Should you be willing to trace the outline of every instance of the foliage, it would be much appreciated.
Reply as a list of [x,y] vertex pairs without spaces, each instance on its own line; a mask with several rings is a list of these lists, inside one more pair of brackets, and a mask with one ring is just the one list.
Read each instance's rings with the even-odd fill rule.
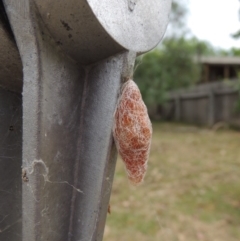
[[230,54],[233,56],[240,56],[240,48],[236,48],[234,47],[230,49]]
[[236,39],[240,38],[240,31],[239,29],[236,33],[232,34],[232,37]]
[[[231,34],[232,38],[237,39],[239,39],[240,37],[240,29],[235,32],[236,33]],[[240,20],[240,9],[239,7],[238,14]],[[239,0],[239,1],[240,1],[240,0]]]
[[200,70],[196,60],[202,55],[212,55],[214,51],[212,47],[207,42],[199,41],[195,38],[189,39],[185,38],[187,31],[185,23],[187,14],[188,11],[184,0],[173,0],[172,7],[172,11],[170,17],[170,21],[165,39],[157,49],[145,55],[137,60],[137,66],[134,79],[140,88],[144,100],[148,107],[160,105],[166,100],[168,91],[183,87],[187,87],[195,83],[199,78]]
[[240,48],[238,48],[232,47],[231,49],[227,50],[219,50],[218,53],[219,55],[224,56],[240,56]]
[[172,3],[172,7],[169,19],[168,29],[166,35],[169,37],[176,37],[181,36],[188,32],[188,31],[185,24],[188,11],[184,2],[184,0],[173,0]]
[[168,91],[175,90],[175,89],[188,87],[195,84],[200,78],[201,68],[198,63],[201,56],[212,56],[216,55],[227,56],[240,56],[240,49],[234,48],[228,50],[214,49],[207,41],[201,41],[194,37],[190,39],[187,34],[188,32],[185,25],[187,13],[187,8],[184,4],[186,0],[173,0],[172,7],[172,11],[170,17],[170,21],[165,39],[157,49],[137,59],[137,61],[134,79],[137,83],[141,91],[144,100],[148,107],[158,107],[166,101]]
[[[239,39],[240,37],[240,28],[239,30],[232,34],[232,37],[236,39]],[[240,7],[238,11],[239,18],[240,20]],[[240,0],[239,0],[239,1],[240,1]]]
[[195,57],[203,55],[209,55],[213,53],[212,47],[207,42],[199,41],[195,38],[188,40],[183,37],[181,38],[168,38],[163,41],[161,48],[155,50],[145,55],[142,59],[138,59],[137,63],[137,67],[134,78],[138,85],[142,93],[143,98],[148,107],[149,107],[155,104],[162,104],[166,100],[168,91],[190,86],[194,84],[199,80],[200,72],[199,66]]

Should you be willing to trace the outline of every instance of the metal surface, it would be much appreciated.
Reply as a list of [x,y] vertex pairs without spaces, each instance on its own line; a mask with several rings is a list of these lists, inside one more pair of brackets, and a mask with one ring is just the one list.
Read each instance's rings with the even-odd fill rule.
[[22,151],[22,98],[20,93],[22,89],[22,67],[19,53],[10,28],[5,11],[1,2],[0,3],[0,240],[20,240],[22,236],[22,214],[21,210],[22,202],[22,183],[21,179]]
[[[23,105],[22,143],[22,190],[17,186],[16,192],[22,195],[21,203],[17,198],[16,207],[22,204],[22,229],[17,232],[18,236],[9,241],[38,241],[42,240],[61,241],[89,241],[102,240],[115,166],[116,158],[116,151],[112,136],[113,115],[122,82],[132,75],[136,52],[147,51],[160,41],[168,19],[169,1],[160,1],[160,5],[155,1],[150,1],[155,7],[141,1],[125,1],[126,9],[117,1],[103,1],[101,5],[93,1],[50,1],[4,0],[4,4],[15,38],[21,58],[24,73],[23,98],[17,102],[19,106]],[[19,174],[13,174],[13,181],[19,181]],[[122,38],[125,32],[132,31],[127,38]],[[20,134],[16,141],[21,148]],[[16,117],[21,124],[21,112]],[[156,6],[161,8],[159,12],[155,11]],[[155,32],[160,25],[160,34]],[[20,172],[20,165],[18,161],[17,168]],[[147,23],[150,19],[155,18],[157,13],[157,18]],[[151,7],[146,12],[146,7]],[[122,19],[118,12],[122,13]],[[2,108],[6,108],[6,102]],[[118,22],[117,26],[114,21]]]
[[22,106],[21,95],[0,88],[0,134],[1,132],[0,141],[0,240],[20,240],[22,232],[21,225],[21,210],[22,200],[21,189],[22,191],[21,172],[22,138]]
[[60,45],[71,57],[84,64],[92,63],[124,50],[129,50],[141,53],[148,51],[157,45],[163,36],[168,22],[168,16],[170,11],[171,1],[167,0],[139,0],[135,2],[133,11],[129,7],[129,0],[120,1],[116,0],[78,0],[80,1],[72,0],[59,1],[45,0],[35,0],[39,12],[47,28],[48,28],[56,43]]
[[87,2],[103,27],[107,32],[118,44],[124,48],[138,53],[142,53],[150,50],[156,46],[162,38],[166,29],[171,6],[171,1],[161,0],[126,0],[122,1],[104,0],[88,0]]
[[0,60],[0,87],[20,93],[21,93],[22,89],[22,78],[23,80],[22,71],[22,66],[20,57],[16,44],[12,35],[11,32],[7,30],[8,26],[6,26],[6,21],[3,17],[4,13],[1,9],[1,4],[0,6]]

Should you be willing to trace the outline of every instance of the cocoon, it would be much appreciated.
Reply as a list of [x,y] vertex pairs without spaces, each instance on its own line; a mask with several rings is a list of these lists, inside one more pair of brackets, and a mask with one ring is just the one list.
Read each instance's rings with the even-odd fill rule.
[[121,91],[121,95],[119,99],[118,104],[115,111],[114,116],[113,134],[116,146],[120,155],[122,158],[125,165],[128,177],[131,183],[135,185],[139,184],[143,181],[147,168],[147,163],[149,155],[152,133],[152,127],[151,122],[148,115],[147,109],[142,99],[140,91],[138,87],[133,80],[129,80],[123,84]]

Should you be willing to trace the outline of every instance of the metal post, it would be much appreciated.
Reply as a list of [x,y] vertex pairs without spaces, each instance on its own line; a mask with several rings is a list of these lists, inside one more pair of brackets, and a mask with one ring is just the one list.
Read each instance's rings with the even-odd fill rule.
[[23,102],[22,191],[22,231],[18,233],[19,238],[13,239],[28,241],[46,240],[57,241],[102,240],[106,216],[114,173],[116,157],[116,151],[112,137],[113,115],[122,81],[131,76],[136,55],[148,51],[159,43],[166,28],[171,1],[161,0],[144,1],[82,0],[55,1],[47,0],[22,0],[16,1],[4,0],[5,8],[14,33],[23,66],[24,81],[23,90]]
[[18,50],[8,24],[7,17],[1,4],[0,5],[0,240],[19,240],[22,236],[22,225],[21,220],[22,214],[21,210],[22,204],[22,191],[21,172],[22,142],[22,98],[21,94],[22,86],[22,66]]

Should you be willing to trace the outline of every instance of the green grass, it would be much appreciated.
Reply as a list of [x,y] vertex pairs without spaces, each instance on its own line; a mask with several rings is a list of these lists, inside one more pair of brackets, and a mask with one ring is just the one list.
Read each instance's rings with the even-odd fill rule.
[[229,130],[223,130],[215,131],[186,125],[162,123],[153,123],[154,130],[148,171],[143,185],[134,187],[129,184],[125,175],[123,163],[119,160],[117,166],[110,203],[112,212],[108,216],[105,230],[104,241],[192,241],[198,240],[203,241],[240,241],[240,133]]

